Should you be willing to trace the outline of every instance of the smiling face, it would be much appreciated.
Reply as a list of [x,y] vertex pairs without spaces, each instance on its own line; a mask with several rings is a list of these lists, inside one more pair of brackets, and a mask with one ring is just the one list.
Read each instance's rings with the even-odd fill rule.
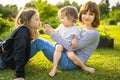
[[39,14],[37,13],[35,13],[30,20],[29,24],[31,28],[36,29],[40,29],[38,28],[42,25],[40,25],[40,21]]
[[99,23],[100,25],[100,16],[99,9],[96,3],[91,1],[86,2],[85,5],[84,3],[80,9],[79,17],[79,21],[84,24],[89,25],[87,24],[91,24],[91,26],[95,28],[98,27]]
[[90,25],[92,26],[92,24],[95,18],[95,13],[93,13],[89,11],[85,12],[84,11],[81,15],[81,17],[83,24],[91,26]]

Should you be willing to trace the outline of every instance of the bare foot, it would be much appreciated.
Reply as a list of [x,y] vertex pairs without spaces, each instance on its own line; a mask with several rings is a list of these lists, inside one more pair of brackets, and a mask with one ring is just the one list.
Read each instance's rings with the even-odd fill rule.
[[51,77],[54,77],[56,72],[57,71],[52,69],[49,73],[50,78]]
[[88,67],[87,66],[84,70],[92,74],[93,73],[95,72],[94,68]]

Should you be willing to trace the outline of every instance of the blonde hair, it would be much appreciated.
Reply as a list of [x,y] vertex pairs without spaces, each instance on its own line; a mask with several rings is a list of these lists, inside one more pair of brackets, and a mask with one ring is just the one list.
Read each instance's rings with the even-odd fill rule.
[[74,23],[76,23],[78,20],[78,13],[77,9],[73,6],[66,6],[64,7],[60,9],[59,9],[58,13],[58,17],[66,16],[68,19],[69,20],[70,20]]
[[[100,14],[99,9],[96,3],[91,1],[86,2],[83,6],[82,4],[82,7],[80,9],[79,17],[79,21],[82,22],[81,16],[84,12],[88,12],[89,11],[93,13],[95,13],[95,18],[93,22],[92,21],[92,25],[94,28],[98,27],[98,26],[100,23]],[[84,24],[84,23],[83,22],[83,24]]]
[[15,28],[23,26],[25,26],[29,29],[30,33],[30,35],[31,39],[35,39],[39,37],[39,33],[38,29],[34,29],[29,26],[29,23],[32,17],[35,13],[37,13],[36,9],[30,8],[22,8],[19,12],[17,16],[16,15],[15,24]]

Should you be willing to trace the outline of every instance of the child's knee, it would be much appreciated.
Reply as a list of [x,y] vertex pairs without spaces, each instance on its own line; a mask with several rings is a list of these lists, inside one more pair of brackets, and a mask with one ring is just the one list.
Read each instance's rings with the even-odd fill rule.
[[56,50],[57,49],[61,51],[63,51],[63,46],[61,44],[57,44],[56,46]]

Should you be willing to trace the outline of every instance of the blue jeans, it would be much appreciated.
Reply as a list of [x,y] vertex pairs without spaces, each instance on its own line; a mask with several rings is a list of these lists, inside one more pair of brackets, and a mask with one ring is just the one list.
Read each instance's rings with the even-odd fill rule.
[[[53,61],[54,52],[55,50],[55,46],[49,42],[41,38],[39,39],[37,39],[33,42],[31,44],[30,57],[34,56],[38,51],[42,51],[47,58],[48,60]],[[79,67],[77,66],[67,57],[66,52],[67,51],[63,51],[59,62],[58,65],[58,67],[64,70],[78,69],[77,68]]]
[[[7,67],[5,65],[1,58],[1,51],[0,53],[0,69],[3,69]],[[2,42],[0,42],[0,47],[2,44]]]

